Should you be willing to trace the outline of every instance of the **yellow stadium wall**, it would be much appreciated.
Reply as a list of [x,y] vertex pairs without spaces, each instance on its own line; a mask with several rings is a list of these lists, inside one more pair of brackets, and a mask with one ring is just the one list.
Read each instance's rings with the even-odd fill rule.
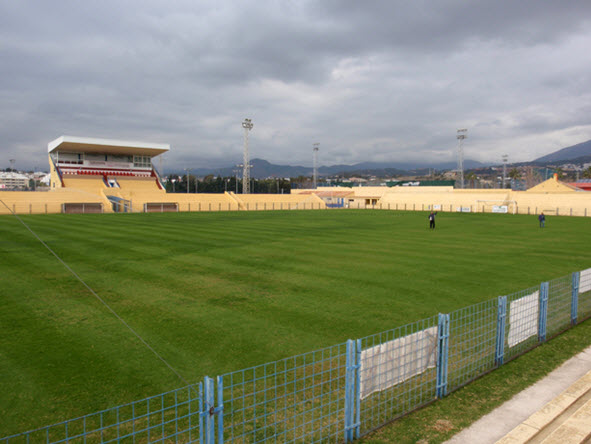
[[[306,210],[327,209],[324,201],[308,190],[295,190],[294,194],[272,195],[253,194],[243,195],[230,192],[222,194],[167,193],[157,188],[155,182],[143,183],[136,188],[131,181],[125,181],[121,188],[107,188],[99,179],[73,178],[63,180],[65,185],[76,186],[80,188],[61,188],[46,192],[28,192],[0,191],[0,198],[7,206],[0,204],[0,214],[9,214],[13,211],[19,214],[61,213],[63,203],[103,203],[103,212],[112,212],[112,206],[105,195],[114,195],[131,201],[133,212],[144,212],[144,203],[177,203],[179,211],[235,211]],[[591,192],[542,192],[499,190],[455,190],[450,187],[356,187],[353,194],[345,199],[349,208],[372,208],[389,210],[425,211],[438,204],[441,211],[455,211],[459,207],[470,208],[472,212],[491,212],[493,205],[508,205],[510,213],[527,214],[537,214],[541,211],[551,215],[591,216]],[[334,187],[334,191],[343,191],[343,188]],[[366,205],[368,199],[376,204]],[[326,192],[331,190],[323,188],[318,191]]]
[[0,200],[4,204],[0,203],[0,214],[11,214],[11,212],[18,214],[42,214],[61,213],[63,203],[99,203],[103,205],[103,212],[109,212],[110,208],[106,204],[105,200],[97,195],[90,195],[87,193],[67,190],[63,188],[54,191],[44,192],[20,192],[6,191],[0,192]]

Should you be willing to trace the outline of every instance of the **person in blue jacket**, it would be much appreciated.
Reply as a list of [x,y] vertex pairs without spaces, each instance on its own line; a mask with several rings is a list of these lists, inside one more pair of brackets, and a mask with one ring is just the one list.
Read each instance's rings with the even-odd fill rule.
[[542,211],[538,217],[539,221],[539,226],[540,228],[544,228],[545,226],[545,216],[543,212]]

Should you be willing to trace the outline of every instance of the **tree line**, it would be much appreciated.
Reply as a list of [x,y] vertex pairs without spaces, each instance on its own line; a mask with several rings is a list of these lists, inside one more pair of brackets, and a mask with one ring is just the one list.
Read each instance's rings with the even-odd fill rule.
[[[201,178],[189,174],[189,193],[215,193],[234,192],[241,195],[243,184],[241,178],[236,178],[235,176],[225,177],[209,175]],[[252,178],[250,182],[250,192],[254,194],[289,194],[291,189],[291,181],[281,178],[256,179]],[[170,193],[187,193],[187,175],[169,175],[165,184],[166,191]]]

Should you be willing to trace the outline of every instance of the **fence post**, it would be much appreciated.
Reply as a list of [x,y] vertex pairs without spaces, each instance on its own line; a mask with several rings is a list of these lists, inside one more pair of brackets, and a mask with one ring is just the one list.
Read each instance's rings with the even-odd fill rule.
[[355,362],[356,360],[356,348],[354,340],[347,340],[346,349],[346,368],[345,391],[345,422],[344,437],[346,443],[353,441],[354,417],[355,372],[356,368]]
[[578,298],[580,278],[580,272],[572,272],[572,284],[571,307],[571,325],[577,325],[578,303]]
[[538,324],[539,328],[538,337],[539,342],[544,342],[546,339],[547,316],[548,296],[549,282],[544,282],[540,284],[539,305],[539,320]]
[[214,425],[214,419],[213,415],[214,409],[214,380],[206,376],[204,379],[204,396],[205,400],[201,415],[205,417],[205,439],[204,444],[215,444]]
[[223,416],[224,412],[223,389],[223,377],[218,375],[217,380],[217,399],[218,405],[214,412],[218,414],[218,444],[223,444],[224,440],[224,429]]
[[504,359],[505,328],[506,322],[506,318],[507,296],[498,296],[498,305],[497,328],[496,347],[496,351],[495,362],[497,366],[502,366]]
[[441,314],[440,312],[438,322],[438,350],[437,371],[436,392],[437,398],[441,398],[447,395],[448,358],[450,317],[449,314]]
[[356,401],[355,412],[355,439],[360,439],[360,419],[361,399],[360,394],[361,372],[362,341],[359,339],[357,340],[356,355],[356,380],[355,397]]

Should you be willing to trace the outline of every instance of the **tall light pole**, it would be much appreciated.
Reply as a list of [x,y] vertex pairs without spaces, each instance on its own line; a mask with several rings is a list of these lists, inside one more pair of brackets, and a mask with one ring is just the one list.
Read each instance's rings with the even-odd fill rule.
[[243,169],[243,194],[250,194],[250,169],[251,165],[249,163],[248,138],[249,131],[253,128],[253,124],[251,119],[245,118],[241,125],[244,129],[244,144]]
[[506,170],[508,158],[508,156],[509,155],[505,154],[503,156],[502,154],[503,169],[503,173],[502,188],[505,189],[506,185]]
[[460,188],[464,189],[464,179],[463,156],[463,142],[466,137],[467,139],[467,129],[463,128],[457,130],[458,148],[458,163],[457,170],[459,177]]
[[314,143],[313,146],[313,186],[315,190],[317,188],[318,170],[317,164],[319,147],[320,143]]
[[187,168],[183,169],[187,172],[186,176],[187,180],[187,194],[189,194],[190,182],[190,173],[192,169],[190,168]]

